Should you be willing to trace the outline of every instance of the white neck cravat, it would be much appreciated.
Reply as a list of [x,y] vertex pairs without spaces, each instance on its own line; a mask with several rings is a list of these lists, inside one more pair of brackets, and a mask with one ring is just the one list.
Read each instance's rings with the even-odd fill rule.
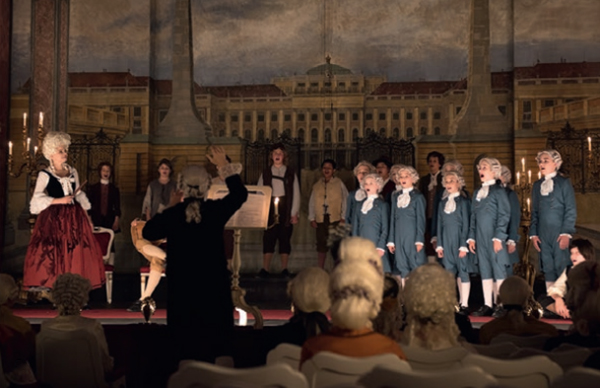
[[541,185],[541,194],[542,196],[546,196],[553,192],[554,186],[553,178],[556,176],[556,172],[553,172],[553,173],[545,175],[544,180]]
[[395,191],[400,191],[402,190],[402,186],[400,184],[396,184],[398,185],[395,185]]
[[410,203],[410,193],[413,189],[414,188],[410,188],[408,189],[402,189],[401,194],[398,196],[397,203],[398,208],[406,208]]
[[355,200],[360,201],[364,200],[367,196],[366,192],[364,189],[360,188],[358,189],[357,189],[354,196]]
[[456,205],[455,198],[459,196],[461,194],[459,192],[448,194],[448,199],[444,208],[444,213],[449,214],[453,213],[456,209]]
[[437,185],[437,177],[440,172],[439,170],[436,174],[430,174],[430,181],[428,187],[428,191],[430,191],[434,189]]
[[372,209],[374,200],[378,197],[378,194],[371,194],[373,195],[369,195],[362,205],[361,212],[364,214],[366,214]]
[[489,191],[489,186],[495,184],[495,180],[488,180],[490,181],[483,182],[481,187],[478,192],[476,198],[477,201],[481,201],[483,199],[487,198]]
[[101,184],[107,185],[108,183],[109,185],[109,180],[107,179],[102,179],[100,180]]

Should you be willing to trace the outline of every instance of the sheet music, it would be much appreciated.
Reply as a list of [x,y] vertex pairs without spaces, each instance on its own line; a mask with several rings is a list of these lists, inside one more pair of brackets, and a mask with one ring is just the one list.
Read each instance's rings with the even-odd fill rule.
[[[246,186],[248,193],[248,199],[242,206],[230,219],[226,225],[226,229],[267,229],[269,210],[272,188],[267,186]],[[229,192],[226,185],[212,185],[209,190],[208,195],[208,199],[216,200],[225,197]]]

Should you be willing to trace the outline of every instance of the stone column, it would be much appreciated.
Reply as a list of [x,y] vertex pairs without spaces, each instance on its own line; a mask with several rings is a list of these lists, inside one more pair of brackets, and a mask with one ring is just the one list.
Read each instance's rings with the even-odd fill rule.
[[69,27],[69,0],[35,0],[32,2],[31,59],[32,69],[29,123],[31,128],[37,128],[40,112],[44,112],[44,127],[50,130],[58,130],[67,131],[67,94],[68,76],[67,72]]
[[190,144],[201,144],[206,142],[212,131],[210,127],[199,114],[195,102],[193,67],[193,54],[190,0],[176,0],[173,24],[173,53],[172,96],[170,108],[165,118],[159,125],[153,139],[153,143]]

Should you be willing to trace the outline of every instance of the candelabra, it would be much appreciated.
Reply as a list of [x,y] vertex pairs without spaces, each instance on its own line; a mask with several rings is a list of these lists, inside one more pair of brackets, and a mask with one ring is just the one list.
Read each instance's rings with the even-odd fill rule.
[[16,178],[20,177],[24,173],[25,173],[35,180],[38,170],[38,163],[42,157],[41,148],[37,146],[42,144],[45,134],[43,123],[43,113],[40,111],[39,121],[37,131],[37,145],[33,147],[33,153],[31,149],[31,144],[32,140],[29,134],[29,128],[27,125],[27,113],[23,113],[22,146],[22,150],[21,154],[22,158],[22,163],[17,162],[18,167],[15,170],[15,161],[13,155],[13,143],[9,140],[8,147],[9,151],[8,160],[8,170],[9,176]]

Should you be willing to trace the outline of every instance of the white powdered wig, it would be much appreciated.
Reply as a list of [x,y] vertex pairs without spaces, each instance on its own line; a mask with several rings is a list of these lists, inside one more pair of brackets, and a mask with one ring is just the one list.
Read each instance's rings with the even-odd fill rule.
[[357,330],[365,328],[372,328],[372,321],[378,314],[382,299],[384,278],[370,262],[352,261],[343,261],[335,267],[331,274],[329,291],[332,303],[330,310],[333,325],[344,329]]

